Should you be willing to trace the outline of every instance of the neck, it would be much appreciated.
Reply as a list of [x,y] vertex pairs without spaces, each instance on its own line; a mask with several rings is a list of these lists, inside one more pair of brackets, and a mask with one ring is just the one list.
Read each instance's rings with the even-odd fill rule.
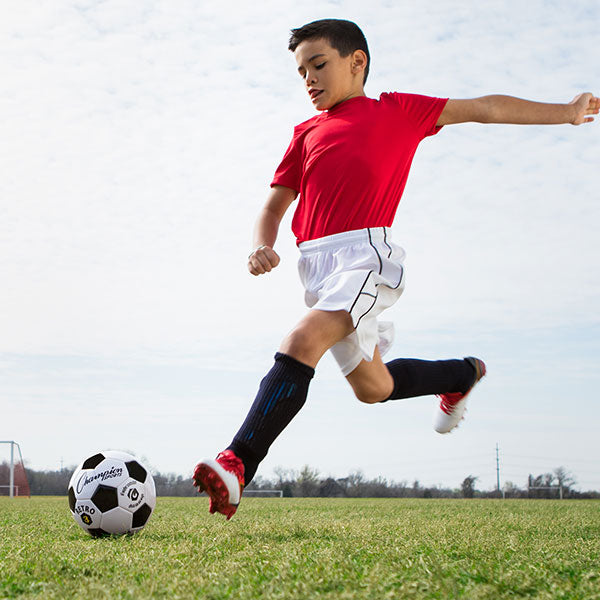
[[358,97],[366,97],[366,94],[364,93],[364,89],[359,90],[361,91],[351,93],[346,96],[341,100],[329,109],[330,110],[334,108],[339,106],[348,100]]

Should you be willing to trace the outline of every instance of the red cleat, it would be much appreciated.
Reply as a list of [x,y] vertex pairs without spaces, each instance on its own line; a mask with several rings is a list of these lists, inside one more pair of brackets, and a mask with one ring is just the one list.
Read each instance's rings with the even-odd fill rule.
[[218,455],[216,459],[203,459],[196,465],[193,476],[193,481],[199,492],[206,492],[210,498],[210,514],[217,512],[225,515],[228,521],[235,513],[240,501],[244,485],[244,466],[241,460],[230,450],[225,450]]
[[434,415],[434,429],[439,433],[447,433],[454,429],[464,417],[466,409],[466,401],[467,397],[477,383],[486,373],[486,368],[485,364],[482,360],[472,357],[468,357],[464,359],[475,369],[475,379],[470,389],[465,393],[448,393],[439,395],[440,403]]

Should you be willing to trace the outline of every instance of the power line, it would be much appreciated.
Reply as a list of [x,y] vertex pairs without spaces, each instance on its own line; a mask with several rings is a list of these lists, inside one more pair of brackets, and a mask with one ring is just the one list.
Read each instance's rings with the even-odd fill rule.
[[504,456],[507,456],[513,458],[531,459],[538,460],[549,460],[557,462],[565,461],[576,462],[584,462],[596,464],[600,464],[598,460],[591,459],[571,458],[566,457],[558,458],[546,456],[541,457],[537,456],[517,455],[509,453],[504,453]]

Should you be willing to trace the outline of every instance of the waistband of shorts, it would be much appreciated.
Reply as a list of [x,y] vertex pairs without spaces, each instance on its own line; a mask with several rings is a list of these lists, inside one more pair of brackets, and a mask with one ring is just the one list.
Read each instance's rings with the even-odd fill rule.
[[305,255],[324,250],[329,250],[346,246],[352,244],[361,243],[372,244],[378,241],[385,243],[391,241],[391,229],[388,227],[374,227],[357,230],[353,230],[330,235],[300,243],[298,247],[301,253]]

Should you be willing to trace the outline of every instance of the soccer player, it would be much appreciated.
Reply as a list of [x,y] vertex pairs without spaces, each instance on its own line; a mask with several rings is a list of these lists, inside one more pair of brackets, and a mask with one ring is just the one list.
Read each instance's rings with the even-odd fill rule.
[[255,225],[253,249],[248,258],[248,271],[256,276],[270,272],[281,261],[274,248],[282,216],[299,195],[292,224],[300,252],[299,271],[309,312],[283,340],[270,371],[264,377],[247,417],[228,448],[214,459],[204,459],[194,468],[194,484],[210,496],[210,513],[219,512],[230,518],[236,511],[244,486],[250,482],[272,443],[304,405],[315,367],[326,351],[330,349],[359,401],[371,404],[391,400],[435,394],[441,398],[434,419],[435,430],[444,434],[454,429],[463,417],[467,396],[487,370],[480,358],[432,361],[400,358],[384,364],[382,357],[392,341],[392,325],[376,320],[379,314],[398,300],[404,288],[404,250],[392,242],[390,230],[418,144],[426,137],[437,134],[444,125],[467,122],[529,124],[589,123],[600,110],[600,99],[589,93],[580,94],[568,104],[547,104],[498,95],[456,100],[401,93],[383,93],[377,100],[366,96],[363,88],[369,72],[370,57],[365,36],[355,23],[326,18],[293,30],[289,44],[310,100],[319,114],[295,127],[292,141],[273,177],[271,191]]

